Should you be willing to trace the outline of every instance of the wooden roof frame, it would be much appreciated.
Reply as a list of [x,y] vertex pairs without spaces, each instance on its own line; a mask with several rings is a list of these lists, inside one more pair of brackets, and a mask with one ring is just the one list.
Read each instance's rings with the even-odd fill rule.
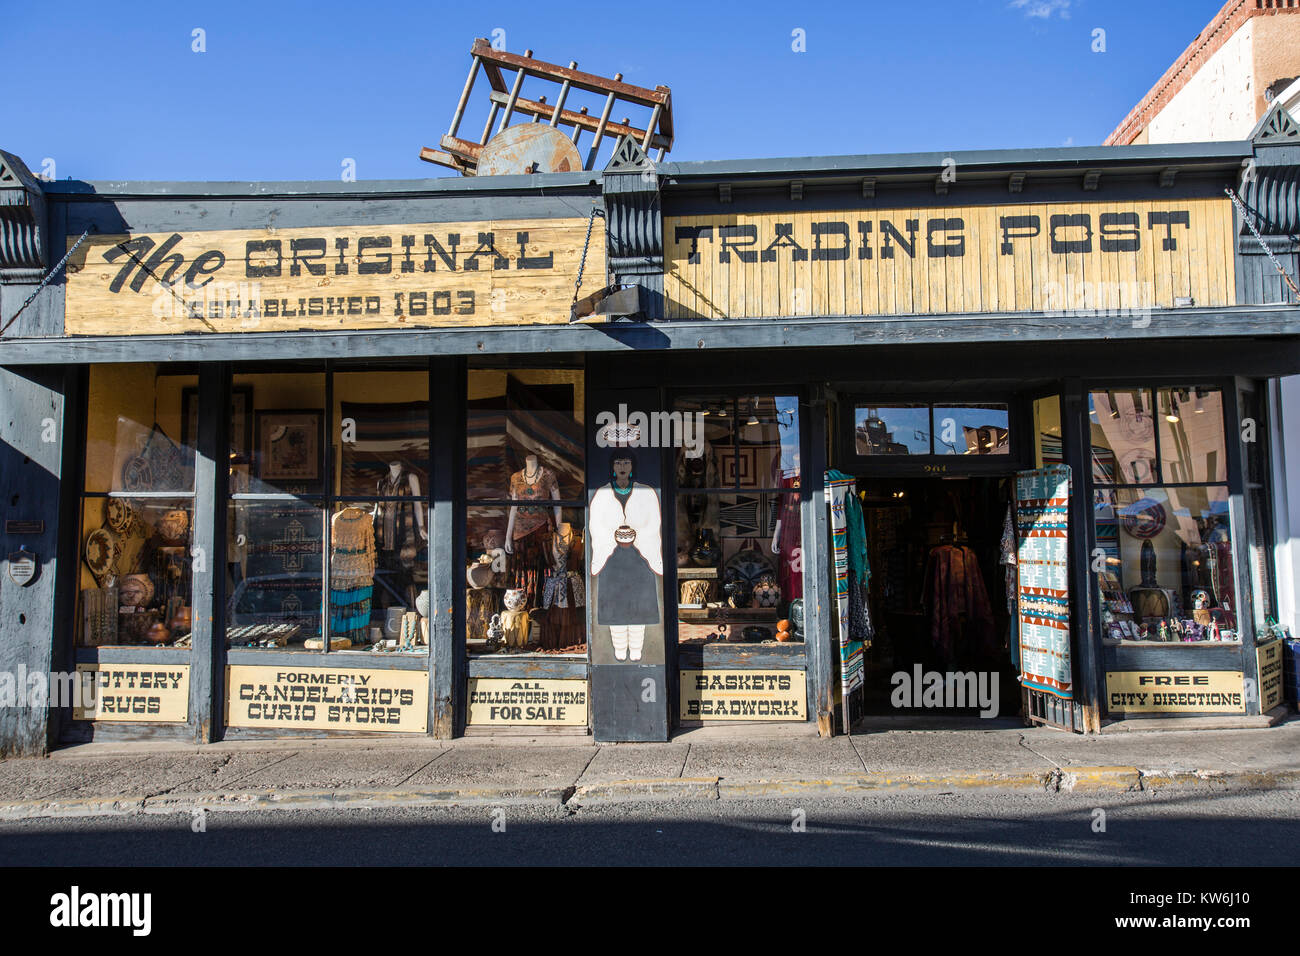
[[[631,137],[646,151],[655,149],[659,161],[672,146],[674,137],[670,88],[661,85],[651,89],[623,83],[621,72],[611,79],[577,70],[574,60],[566,67],[533,59],[531,49],[521,55],[495,50],[486,38],[477,38],[471,48],[472,65],[447,133],[440,141],[441,150],[427,147],[420,150],[420,159],[453,169],[467,176],[476,175],[479,155],[491,136],[509,126],[515,112],[531,117],[533,122],[546,121],[551,127],[571,127],[571,139],[576,146],[583,131],[594,133],[583,168],[591,171],[605,138]],[[458,134],[480,67],[491,87],[489,116],[478,141],[467,140]],[[563,109],[569,92],[574,89],[606,96],[601,117],[590,116],[585,106],[579,112]],[[556,102],[547,104],[545,95],[536,100],[520,98],[519,93],[525,76],[560,84]],[[652,116],[644,129],[632,125],[627,120],[612,122],[610,117],[619,102],[649,108]],[[503,71],[513,73],[509,85]]]

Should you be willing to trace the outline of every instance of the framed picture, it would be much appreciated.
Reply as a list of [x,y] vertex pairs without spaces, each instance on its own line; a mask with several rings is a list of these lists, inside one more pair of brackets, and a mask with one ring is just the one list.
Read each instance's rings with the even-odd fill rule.
[[315,482],[321,479],[324,413],[321,409],[309,410],[270,410],[257,412],[257,476],[264,481],[290,481]]
[[[253,386],[234,386],[231,390],[231,409],[230,428],[231,462],[244,463],[251,461],[253,430]],[[188,387],[182,390],[181,445],[188,448],[196,447],[198,431],[197,417],[198,411],[198,388]]]

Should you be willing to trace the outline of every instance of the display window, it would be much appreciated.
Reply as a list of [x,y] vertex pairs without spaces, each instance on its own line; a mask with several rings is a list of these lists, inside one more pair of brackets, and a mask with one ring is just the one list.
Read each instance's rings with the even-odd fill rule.
[[935,404],[925,403],[862,403],[854,405],[853,451],[860,457],[947,456],[1006,456],[1011,454],[1010,406],[1005,403],[976,402]]
[[788,395],[729,396],[698,395],[677,398],[672,410],[699,422],[699,442],[676,449],[675,513],[678,592],[675,596],[679,644],[798,642],[804,641],[802,529],[800,515],[799,399]]
[[179,373],[151,362],[92,366],[89,370],[83,492],[81,506],[81,548],[77,642],[80,646],[112,646],[189,647],[191,634],[195,451],[184,425],[184,414],[195,411],[196,403],[187,400],[197,385],[197,375]]
[[226,641],[230,647],[376,655],[428,653],[428,496],[430,461],[428,382],[427,369],[398,368],[329,371],[304,370],[238,373],[233,377],[228,521]]
[[1094,390],[1089,396],[1095,545],[1091,567],[1098,591],[1103,639],[1109,643],[1171,644],[1239,643],[1233,530],[1230,515],[1222,391],[1211,387]]
[[571,369],[473,369],[468,372],[465,576],[466,644],[469,655],[587,655],[585,586],[586,520],[583,372]]

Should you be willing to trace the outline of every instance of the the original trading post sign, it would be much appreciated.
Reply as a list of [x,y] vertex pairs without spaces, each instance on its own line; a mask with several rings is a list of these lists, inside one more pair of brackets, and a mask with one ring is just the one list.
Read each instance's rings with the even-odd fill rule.
[[194,231],[96,236],[83,243],[68,263],[65,335],[123,335],[201,332],[240,332],[568,323],[572,292],[585,245],[588,275],[602,276],[605,240],[603,222],[594,225],[587,243],[588,218],[257,230]]
[[977,206],[740,212],[723,216],[666,217],[664,224],[667,318],[753,318],[1030,311],[1067,314],[1102,310],[1123,315],[1176,306],[1182,298],[1202,307],[1235,304],[1233,212],[1227,198],[1121,202],[1009,204]]

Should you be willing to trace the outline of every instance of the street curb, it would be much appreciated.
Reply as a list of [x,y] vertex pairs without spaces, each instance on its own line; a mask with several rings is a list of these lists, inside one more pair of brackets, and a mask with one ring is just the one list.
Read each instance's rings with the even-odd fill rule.
[[456,787],[391,790],[340,789],[280,791],[244,791],[58,798],[0,802],[0,821],[115,815],[284,810],[349,810],[467,806],[483,807],[541,805],[559,808],[601,803],[678,800],[745,800],[769,798],[832,797],[869,792],[947,792],[1003,789],[1052,793],[1118,793],[1152,791],[1235,791],[1300,789],[1300,769],[1237,771],[1148,769],[1131,766],[1081,766],[1043,769],[966,771],[961,773],[875,772],[803,779],[763,779],[732,782],[720,777],[684,778],[634,778],[581,786],[532,788],[520,787]]
[[618,802],[644,800],[660,800],[676,798],[718,800],[720,777],[704,777],[699,778],[640,778],[610,781],[576,787],[568,802],[579,804],[590,802]]

